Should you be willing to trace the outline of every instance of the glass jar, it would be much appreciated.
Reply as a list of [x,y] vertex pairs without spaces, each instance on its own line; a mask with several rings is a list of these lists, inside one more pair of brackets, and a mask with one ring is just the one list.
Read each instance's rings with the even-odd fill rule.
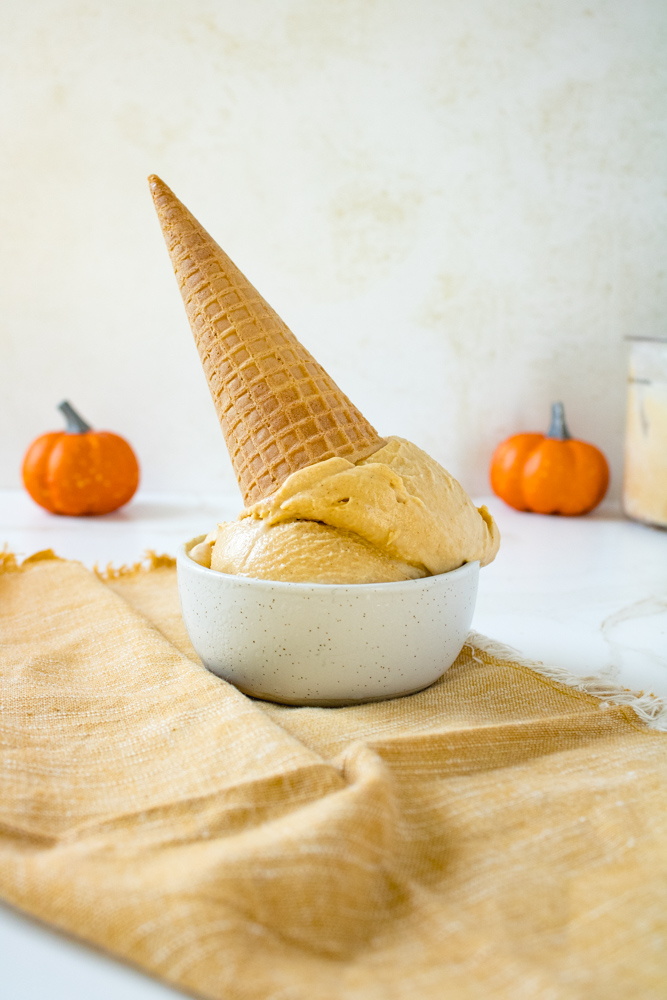
[[667,528],[667,338],[639,338],[629,338],[631,342],[625,451],[625,468],[623,498],[625,512],[629,517],[658,526]]

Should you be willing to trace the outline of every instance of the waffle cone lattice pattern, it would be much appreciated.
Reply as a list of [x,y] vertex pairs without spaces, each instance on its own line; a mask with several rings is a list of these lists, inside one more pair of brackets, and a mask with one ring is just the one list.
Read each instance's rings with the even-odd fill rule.
[[272,494],[290,474],[306,466],[336,456],[355,462],[373,453],[385,442],[211,237],[161,180],[153,176],[150,181],[157,212],[234,469],[246,506]]

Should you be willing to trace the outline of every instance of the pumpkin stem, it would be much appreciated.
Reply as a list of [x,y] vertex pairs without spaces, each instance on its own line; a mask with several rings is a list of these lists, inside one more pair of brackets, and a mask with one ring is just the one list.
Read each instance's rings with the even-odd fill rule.
[[567,427],[565,420],[564,407],[562,402],[557,402],[552,404],[551,417],[551,422],[546,437],[559,440],[567,440],[571,439],[571,435]]
[[92,429],[74,409],[68,401],[64,401],[59,404],[57,408],[62,412],[66,419],[66,433],[86,433]]

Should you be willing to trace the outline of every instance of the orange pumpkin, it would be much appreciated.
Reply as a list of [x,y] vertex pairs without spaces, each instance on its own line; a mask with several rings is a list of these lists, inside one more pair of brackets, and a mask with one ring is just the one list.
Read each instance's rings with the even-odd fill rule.
[[508,504],[518,510],[547,514],[580,515],[588,512],[598,505],[605,495],[609,480],[609,469],[604,454],[593,445],[574,438],[569,434],[565,421],[563,403],[553,403],[551,425],[547,434],[531,433],[517,434],[503,441],[495,451],[491,464],[491,484],[494,492]]
[[67,421],[67,431],[46,433],[35,440],[29,447],[24,458],[22,470],[24,484],[31,497],[40,505],[52,513],[67,515],[93,515],[110,513],[129,501],[136,491],[139,480],[139,466],[132,448],[124,438],[110,432],[95,432],[66,401],[59,406]]

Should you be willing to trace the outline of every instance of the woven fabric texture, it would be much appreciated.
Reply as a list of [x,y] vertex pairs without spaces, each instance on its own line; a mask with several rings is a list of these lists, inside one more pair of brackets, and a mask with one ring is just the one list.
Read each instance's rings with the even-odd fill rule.
[[37,556],[18,567],[8,558],[0,578],[0,895],[9,903],[138,966],[190,994],[223,1000],[654,1000],[667,996],[667,742],[664,734],[644,726],[628,706],[613,706],[467,645],[447,675],[425,692],[395,701],[340,709],[287,708],[251,700],[204,670],[189,645],[179,612],[174,569],[168,565],[103,581],[77,563]]

